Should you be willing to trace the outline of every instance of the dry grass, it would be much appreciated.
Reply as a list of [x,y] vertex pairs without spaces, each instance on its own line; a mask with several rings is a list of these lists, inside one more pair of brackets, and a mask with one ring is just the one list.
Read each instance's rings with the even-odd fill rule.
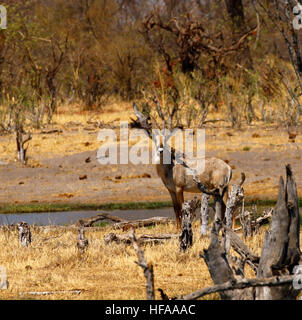
[[[132,246],[114,244],[106,245],[103,239],[105,233],[113,232],[109,226],[96,230],[87,231],[86,234],[90,244],[87,252],[81,255],[77,252],[76,243],[77,234],[76,230],[58,228],[54,229],[34,229],[33,234],[34,240],[31,246],[27,248],[21,248],[18,243],[16,231],[7,232],[1,231],[0,238],[1,251],[0,256],[1,265],[5,266],[10,287],[6,290],[0,290],[0,299],[22,299],[26,298],[49,299],[145,299],[145,280],[141,268],[136,265],[137,258]],[[194,222],[195,239],[193,247],[185,254],[180,254],[177,240],[168,241],[164,244],[145,246],[145,258],[154,265],[155,287],[161,288],[171,297],[192,292],[197,289],[212,285],[212,280],[203,259],[199,258],[199,252],[208,247],[209,243],[209,237],[199,239],[198,225]],[[85,289],[79,296],[70,293],[45,296],[20,295],[20,292],[41,291],[72,290],[75,289]],[[167,226],[158,226],[154,228],[137,230],[137,234],[175,232],[175,225],[171,224]],[[246,241],[253,252],[259,255],[261,251],[263,236],[263,229],[260,234]],[[214,294],[204,298],[209,299],[217,299],[219,294]],[[247,266],[247,277],[254,277],[253,273]],[[159,293],[156,291],[156,299],[160,299]]]
[[[30,142],[30,156],[37,158],[49,157],[51,155],[68,155],[84,151],[96,149],[100,146],[100,142],[96,139],[99,129],[95,128],[93,132],[93,127],[88,124],[89,121],[99,121],[119,125],[120,121],[129,121],[134,116],[131,103],[112,103],[105,106],[99,111],[83,111],[77,106],[67,106],[63,105],[59,107],[58,113],[54,115],[52,123],[49,128],[63,129],[63,133],[48,135],[40,134],[41,130],[33,130],[33,138]],[[287,131],[276,130],[275,126],[268,124],[264,126],[263,123],[255,123],[255,128],[257,128],[257,135],[253,131],[253,135],[243,126],[241,130],[228,128],[225,123],[221,122],[213,124],[208,124],[206,130],[206,150],[210,151],[213,150],[217,151],[221,157],[228,152],[239,151],[246,149],[250,152],[256,149],[263,149],[281,152],[286,150],[289,146],[295,149],[295,144],[289,143]],[[12,161],[15,156],[16,147],[14,134],[0,138],[0,145],[1,159]],[[223,110],[220,112],[211,112],[208,119],[217,119],[226,117]],[[296,137],[295,143],[302,143],[302,135]],[[68,125],[73,122],[77,124],[73,125]],[[92,131],[86,131],[89,127]]]
[[[54,115],[52,123],[48,128],[63,129],[62,133],[47,135],[40,134],[41,129],[33,130],[33,138],[30,142],[30,147],[29,156],[33,158],[37,161],[44,157],[49,157],[57,155],[70,155],[76,153],[90,150],[94,150],[100,147],[100,143],[97,139],[97,134],[99,130],[88,124],[89,121],[99,121],[119,125],[120,121],[129,121],[134,116],[131,103],[113,103],[106,106],[100,111],[81,111],[78,106],[60,106],[57,114]],[[247,152],[252,152],[256,149],[262,149],[281,152],[291,148],[295,151],[297,143],[302,143],[302,135],[298,135],[295,140],[295,144],[289,142],[287,131],[276,130],[274,125],[264,125],[261,123],[255,123],[256,135],[255,130],[251,133],[247,127],[240,130],[231,128],[222,122],[213,124],[208,124],[206,128],[206,150],[209,151],[215,150],[222,159],[229,152],[247,150]],[[2,160],[10,161],[14,160],[16,149],[15,135],[9,135],[0,138],[0,151]],[[211,112],[208,119],[216,119],[225,117],[224,111],[220,112]],[[34,167],[40,164],[35,162]]]

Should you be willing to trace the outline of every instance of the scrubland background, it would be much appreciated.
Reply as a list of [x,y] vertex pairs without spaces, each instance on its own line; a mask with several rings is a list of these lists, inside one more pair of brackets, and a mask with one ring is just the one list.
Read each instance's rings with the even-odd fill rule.
[[[149,165],[100,165],[96,159],[96,153],[101,144],[97,139],[98,131],[110,127],[118,133],[120,121],[126,121],[133,117],[132,102],[136,101],[141,111],[150,116],[159,127],[163,126],[163,117],[171,127],[206,129],[206,155],[220,157],[233,167],[233,182],[238,181],[241,171],[246,173],[245,194],[249,200],[265,199],[276,200],[279,175],[284,174],[284,164],[291,163],[300,195],[302,183],[301,149],[302,145],[300,96],[302,92],[301,79],[300,31],[292,29],[293,12],[274,1],[158,0],[51,0],[20,1],[4,0],[8,15],[7,29],[0,31],[0,207],[11,206],[45,204],[95,204],[170,200],[169,194],[156,174],[154,167]],[[68,293],[51,295],[46,298],[73,299],[145,299],[145,282],[132,248],[119,245],[106,246],[102,238],[111,228],[104,228],[87,232],[90,247],[84,255],[79,256],[76,247],[76,231],[56,229],[49,230],[33,229],[34,243],[28,248],[19,248],[16,231],[7,231],[0,234],[0,265],[4,261],[8,272],[9,290],[0,291],[0,299],[32,297],[21,292],[83,289],[79,296]],[[194,225],[195,242],[188,254],[179,255],[177,240],[146,248],[146,259],[154,264],[155,286],[163,289],[171,296],[188,293],[196,289],[211,285],[211,278],[199,252],[209,244],[209,238],[199,239],[197,221]],[[16,134],[26,137],[31,132],[32,138],[27,144],[26,160],[21,164],[16,157]],[[252,251],[259,255],[263,239],[263,229],[260,234],[246,241]],[[148,229],[141,229],[141,233],[175,232],[175,224]],[[161,118],[154,100],[159,102],[163,114]],[[206,298],[217,299],[218,294]]]

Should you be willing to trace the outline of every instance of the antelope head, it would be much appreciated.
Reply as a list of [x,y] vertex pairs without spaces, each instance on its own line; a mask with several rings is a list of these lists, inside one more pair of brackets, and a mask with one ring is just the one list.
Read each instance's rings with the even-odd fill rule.
[[[155,164],[167,164],[175,159],[175,150],[168,145],[169,140],[176,132],[180,130],[179,128],[175,128],[171,131],[167,130],[165,126],[165,121],[163,120],[163,126],[163,130],[159,129],[157,124],[153,124],[152,125],[150,115],[145,116],[141,111],[140,113],[134,101],[133,106],[134,112],[137,118],[136,120],[131,118],[132,122],[130,124],[131,128],[143,129],[145,134],[152,140],[155,146],[154,160]],[[159,115],[163,119],[159,103],[155,100],[157,104],[157,110]]]

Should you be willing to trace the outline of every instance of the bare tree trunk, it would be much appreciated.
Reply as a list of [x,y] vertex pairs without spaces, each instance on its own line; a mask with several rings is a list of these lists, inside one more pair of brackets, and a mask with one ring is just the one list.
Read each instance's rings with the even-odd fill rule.
[[29,134],[27,138],[24,141],[23,139],[23,135],[21,131],[17,129],[16,130],[16,135],[17,151],[17,155],[18,161],[24,164],[26,164],[27,160],[27,151],[28,147],[26,148],[24,147],[25,143],[31,140],[32,138],[31,134]]
[[[245,20],[244,11],[242,0],[225,0],[227,11],[231,19],[232,24],[233,40],[234,41],[239,38],[244,34],[247,32],[247,28]],[[241,54],[238,54],[238,61],[239,63],[244,65],[245,67],[249,69],[253,69],[253,64],[252,57],[249,48],[247,44]]]
[[242,0],[225,0],[227,11],[232,21],[232,25],[233,33],[236,34],[240,33],[240,34],[246,31],[245,19],[244,14],[244,10]]
[[25,149],[25,143],[26,143],[32,139],[32,136],[30,132],[27,137],[23,141],[23,132],[24,134],[23,126],[23,122],[24,120],[22,118],[21,109],[20,109],[16,112],[15,117],[15,129],[16,137],[17,151],[17,155],[18,161],[26,165],[27,157],[26,155],[28,146]]

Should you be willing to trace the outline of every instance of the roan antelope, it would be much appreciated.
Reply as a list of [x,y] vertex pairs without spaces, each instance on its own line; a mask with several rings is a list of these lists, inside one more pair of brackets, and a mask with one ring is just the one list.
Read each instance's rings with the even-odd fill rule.
[[[138,110],[134,102],[133,107],[137,120],[132,119],[131,128],[143,129],[147,136],[155,142],[156,150],[155,155],[156,161],[155,161],[157,173],[168,190],[172,199],[174,210],[176,217],[177,227],[180,228],[182,216],[182,205],[184,201],[184,192],[198,193],[203,192],[208,194],[214,196],[216,207],[216,217],[222,221],[224,220],[225,204],[223,198],[228,188],[232,175],[232,170],[230,166],[222,160],[214,157],[209,158],[205,158],[205,170],[200,174],[188,174],[188,164],[191,159],[185,158],[179,162],[179,153],[173,148],[166,148],[166,142],[168,137],[164,137],[154,133],[152,130],[152,125],[149,117],[147,117]],[[164,157],[164,152],[169,153],[171,162],[167,164],[163,161]]]

